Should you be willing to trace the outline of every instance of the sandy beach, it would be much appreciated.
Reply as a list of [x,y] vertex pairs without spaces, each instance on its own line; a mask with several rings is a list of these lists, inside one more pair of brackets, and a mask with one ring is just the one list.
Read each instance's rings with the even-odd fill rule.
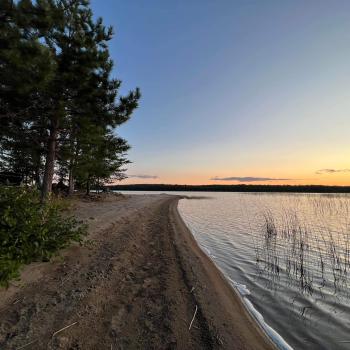
[[110,195],[98,201],[82,200],[74,201],[74,211],[77,217],[89,223],[88,241],[82,246],[75,245],[66,249],[51,261],[31,264],[23,269],[20,280],[12,282],[9,288],[0,290],[0,349],[207,349],[274,349],[274,346],[247,312],[238,296],[210,259],[204,254],[183,222],[177,210],[178,197],[167,195],[143,195],[121,196]]

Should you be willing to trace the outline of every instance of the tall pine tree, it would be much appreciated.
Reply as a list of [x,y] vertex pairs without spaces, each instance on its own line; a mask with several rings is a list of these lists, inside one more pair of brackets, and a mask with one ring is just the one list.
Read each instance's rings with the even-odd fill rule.
[[[118,97],[118,92],[121,82],[111,78],[113,64],[108,51],[108,44],[113,34],[112,28],[106,28],[101,19],[94,20],[88,1],[82,0],[43,0],[34,2],[27,0],[16,2],[8,0],[0,3],[1,31],[0,43],[5,47],[0,56],[0,76],[4,83],[1,88],[0,103],[0,115],[3,128],[0,143],[3,163],[15,171],[20,171],[38,182],[42,178],[42,199],[46,199],[51,190],[55,172],[68,175],[71,193],[73,191],[74,177],[78,177],[81,181],[83,171],[86,167],[83,160],[94,154],[96,167],[88,171],[89,177],[106,178],[119,172],[126,160],[125,153],[128,147],[125,141],[114,135],[115,128],[127,120],[137,106],[140,95],[139,90],[131,91],[126,97]],[[22,169],[15,164],[22,164]]]

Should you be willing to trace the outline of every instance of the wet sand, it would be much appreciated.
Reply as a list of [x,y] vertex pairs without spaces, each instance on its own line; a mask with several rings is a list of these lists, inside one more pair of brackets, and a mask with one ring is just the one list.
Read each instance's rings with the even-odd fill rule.
[[67,249],[49,263],[34,263],[24,268],[19,281],[13,282],[8,290],[0,290],[0,349],[7,349],[255,349],[274,349],[273,345],[246,311],[239,297],[213,263],[200,249],[177,212],[178,197],[166,195],[151,195],[115,196],[111,195],[100,201],[76,201],[75,206],[75,215],[89,223],[89,241],[82,246],[75,245]]

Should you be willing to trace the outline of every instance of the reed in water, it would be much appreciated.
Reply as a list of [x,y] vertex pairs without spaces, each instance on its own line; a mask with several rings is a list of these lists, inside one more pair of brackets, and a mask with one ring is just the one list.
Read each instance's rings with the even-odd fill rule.
[[[282,273],[287,277],[287,282],[297,284],[302,293],[312,294],[317,290],[322,293],[324,287],[332,288],[335,294],[340,289],[344,290],[348,287],[349,281],[348,273],[350,266],[350,236],[348,219],[350,207],[348,198],[333,195],[320,198],[310,197],[308,201],[311,206],[313,215],[308,220],[302,208],[297,205],[293,208],[289,207],[277,213],[267,208],[262,213],[262,223],[255,244],[257,266],[260,274],[267,276],[271,282],[279,278]],[[341,229],[333,230],[331,217],[340,217],[342,221]]]

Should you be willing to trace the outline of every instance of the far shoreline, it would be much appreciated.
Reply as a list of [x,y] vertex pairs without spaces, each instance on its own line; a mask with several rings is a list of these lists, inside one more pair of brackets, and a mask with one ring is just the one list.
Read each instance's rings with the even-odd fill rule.
[[189,192],[230,192],[265,193],[294,193],[331,194],[343,194],[350,193],[350,186],[311,185],[261,185],[247,184],[227,185],[223,184],[217,185],[190,185],[168,184],[119,184],[117,185],[107,185],[103,188],[110,191],[146,191]]

